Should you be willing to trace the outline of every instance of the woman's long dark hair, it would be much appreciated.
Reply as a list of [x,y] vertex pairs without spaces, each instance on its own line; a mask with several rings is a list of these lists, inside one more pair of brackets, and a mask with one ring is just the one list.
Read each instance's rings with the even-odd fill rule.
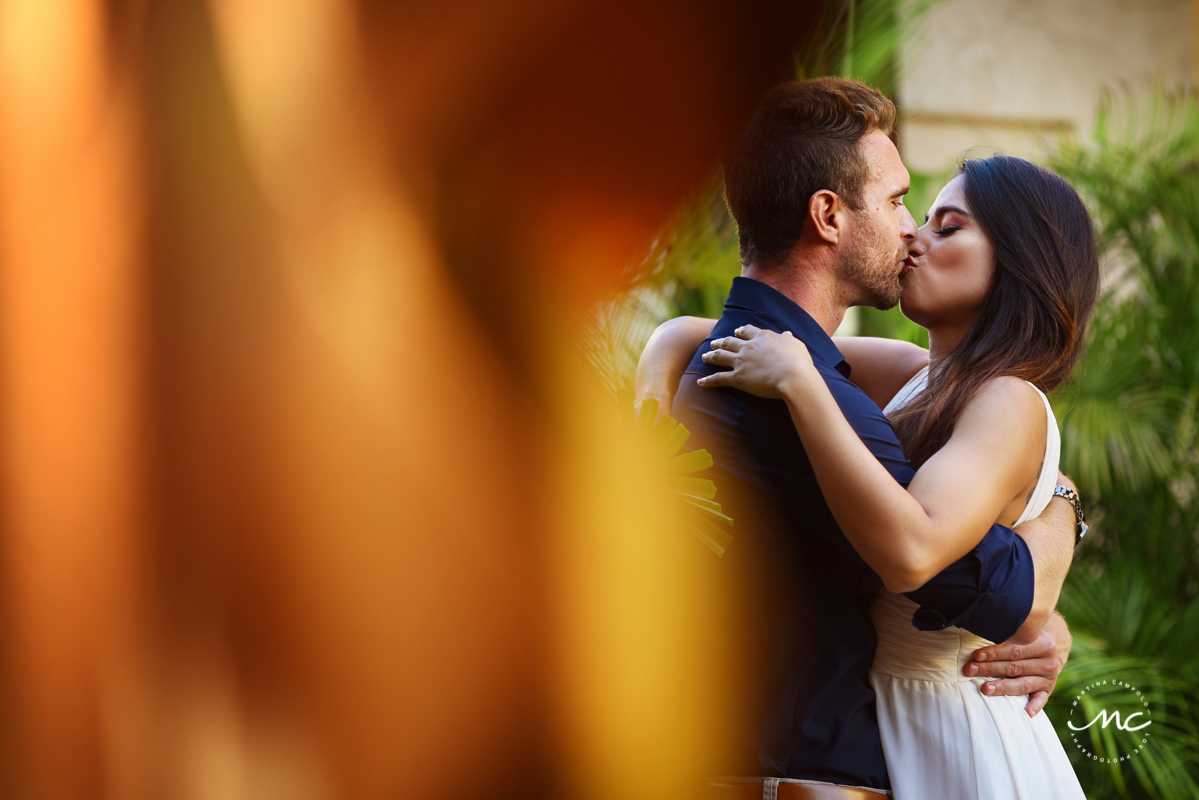
[[964,408],[984,383],[998,376],[1014,376],[1028,381],[1048,393],[1068,378],[1081,353],[1083,336],[1098,293],[1099,275],[1097,250],[1092,222],[1080,197],[1066,181],[1051,171],[1016,157],[997,156],[964,162],[958,174],[964,175],[964,191],[970,212],[992,244],[996,263],[990,287],[978,317],[961,342],[929,374],[929,390],[890,417],[912,465],[918,468],[947,443]]

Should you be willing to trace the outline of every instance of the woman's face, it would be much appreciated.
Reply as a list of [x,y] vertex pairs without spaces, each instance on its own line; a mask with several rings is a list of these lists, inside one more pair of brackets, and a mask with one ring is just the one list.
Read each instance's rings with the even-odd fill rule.
[[900,307],[905,316],[924,327],[968,327],[977,316],[990,286],[995,264],[994,248],[971,214],[964,193],[964,176],[958,176],[943,187],[909,251],[909,257],[900,275],[901,294]]

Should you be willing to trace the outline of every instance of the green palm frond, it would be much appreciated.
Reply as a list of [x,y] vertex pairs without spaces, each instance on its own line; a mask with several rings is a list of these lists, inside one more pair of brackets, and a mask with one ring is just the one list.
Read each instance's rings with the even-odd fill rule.
[[[1074,629],[1074,647],[1047,709],[1090,797],[1127,796],[1165,798],[1199,797],[1196,777],[1199,773],[1199,693],[1195,682],[1193,644],[1199,631],[1199,600],[1175,601],[1184,576],[1180,570],[1156,569],[1138,557],[1074,569],[1058,605]],[[1080,702],[1084,719],[1091,719],[1121,692],[1111,682],[1117,679],[1139,687],[1150,704],[1153,725],[1151,743],[1140,748],[1135,758],[1113,765],[1085,758],[1073,745],[1066,725],[1073,703]],[[1126,732],[1093,728],[1087,733],[1089,748],[1101,758],[1130,753],[1136,742]]]
[[1139,103],[1113,95],[1100,111],[1095,145],[1068,147],[1051,158],[1050,164],[1080,191],[1092,212],[1107,267],[1105,293],[1096,309],[1088,351],[1074,379],[1060,395],[1069,409],[1063,416],[1064,442],[1063,462],[1090,494],[1102,497],[1115,490],[1139,490],[1157,482],[1195,476],[1195,399],[1199,394],[1199,104],[1193,94],[1169,95],[1158,89]]
[[597,304],[580,343],[582,353],[612,399],[622,392],[631,394],[638,360],[645,345],[656,326],[675,315],[673,308],[661,291],[652,286],[636,287],[617,299]]
[[828,4],[825,16],[817,26],[816,32],[795,54],[795,72],[798,80],[828,75],[856,78],[892,96],[898,87],[896,61],[901,47],[910,48],[920,47],[918,20],[937,0],[841,0]]
[[[1137,336],[1111,332],[1108,324],[1094,338],[1086,355],[1069,382],[1054,395],[1055,407],[1059,410],[1062,430],[1062,469],[1074,477],[1081,491],[1091,496],[1102,495],[1116,486],[1135,490],[1169,475],[1173,465],[1171,454],[1171,432],[1180,408],[1180,397],[1176,391],[1147,378],[1154,369],[1145,347],[1132,347]],[[1118,313],[1108,318],[1120,319]]]

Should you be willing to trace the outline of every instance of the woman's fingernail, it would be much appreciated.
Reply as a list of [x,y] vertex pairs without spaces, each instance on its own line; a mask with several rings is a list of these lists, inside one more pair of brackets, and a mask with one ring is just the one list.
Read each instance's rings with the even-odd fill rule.
[[984,694],[985,693],[988,695],[993,695],[995,690],[994,685],[988,684],[983,687]]
[[979,667],[976,665],[971,665],[967,667],[967,675],[972,676],[977,675],[979,671]]
[[985,652],[978,652],[975,657],[977,661],[986,661],[989,655]]

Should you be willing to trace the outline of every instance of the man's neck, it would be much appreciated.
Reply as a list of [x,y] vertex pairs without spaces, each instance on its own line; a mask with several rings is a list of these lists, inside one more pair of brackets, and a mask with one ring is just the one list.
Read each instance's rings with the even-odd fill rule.
[[742,276],[761,282],[782,293],[802,308],[830,335],[839,327],[849,304],[841,297],[840,287],[830,270],[817,264],[804,264],[800,258],[794,258],[776,267],[763,267],[752,263],[743,266]]

